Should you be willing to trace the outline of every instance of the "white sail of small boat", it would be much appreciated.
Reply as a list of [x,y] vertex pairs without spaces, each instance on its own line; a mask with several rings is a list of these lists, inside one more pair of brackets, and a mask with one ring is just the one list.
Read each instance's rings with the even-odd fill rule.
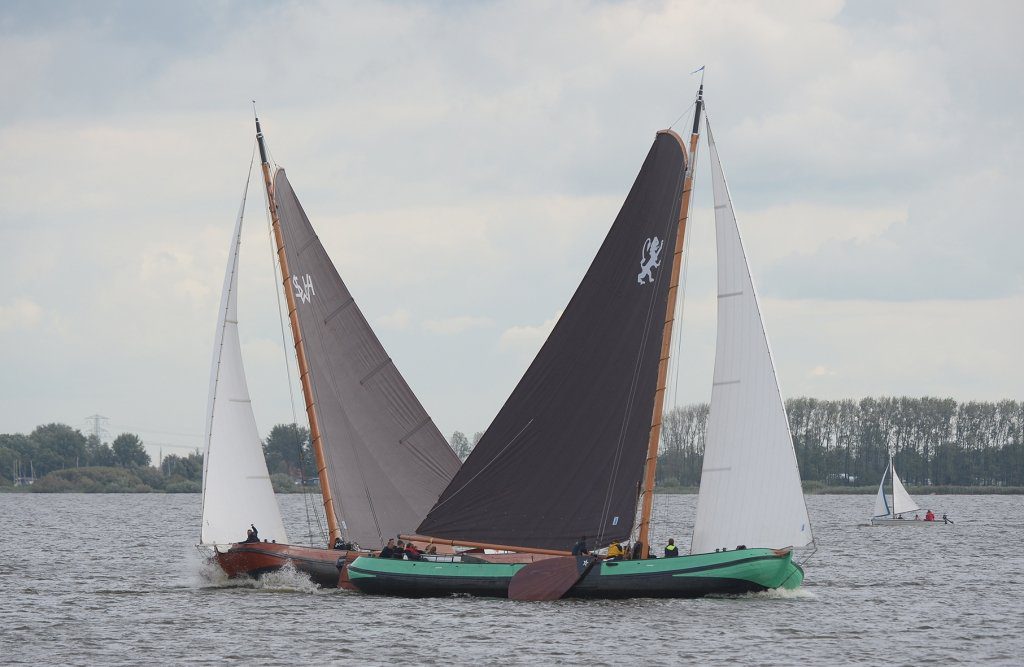
[[741,545],[806,546],[813,539],[785,407],[738,224],[710,124],[707,124],[715,213],[718,268],[718,315],[716,352],[711,403],[691,553],[703,553]]
[[877,494],[873,516],[875,518],[889,516],[891,512],[884,488],[885,482],[889,469],[887,467],[879,486]]
[[260,538],[286,543],[287,537],[266,464],[248,390],[238,331],[237,296],[238,263],[245,198],[244,194],[233,232],[223,286],[213,352],[204,439],[201,545],[227,545],[241,540],[250,523],[257,525]]
[[[944,513],[941,520],[936,520],[935,514],[929,509],[923,518],[918,513],[911,519],[903,515],[913,512],[919,512],[920,506],[907,491],[895,470],[893,459],[890,455],[889,463],[884,472],[879,487],[871,520],[871,525],[897,526],[936,525],[953,524]],[[889,504],[885,491],[886,476],[891,474],[892,486],[892,505]]]
[[890,459],[890,466],[892,474],[893,490],[893,511],[896,515],[919,510],[919,506],[909,494],[899,478]]

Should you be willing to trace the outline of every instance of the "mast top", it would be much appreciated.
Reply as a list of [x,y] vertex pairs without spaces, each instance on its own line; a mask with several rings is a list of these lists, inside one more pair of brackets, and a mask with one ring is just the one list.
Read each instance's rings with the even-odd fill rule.
[[702,81],[697,92],[696,106],[692,131],[692,135],[699,135],[699,127],[701,115],[703,108],[703,71],[702,73]]
[[261,164],[269,165],[266,152],[264,139],[259,119],[256,111],[255,100],[252,100],[256,130],[256,136],[261,157]]

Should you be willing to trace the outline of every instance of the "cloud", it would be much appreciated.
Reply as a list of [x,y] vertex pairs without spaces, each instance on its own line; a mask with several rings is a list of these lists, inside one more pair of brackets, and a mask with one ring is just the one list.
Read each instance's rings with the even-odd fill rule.
[[499,338],[499,350],[517,352],[523,355],[534,356],[550,334],[562,313],[560,311],[551,318],[538,325],[519,325],[510,327],[504,330]]
[[424,320],[422,324],[423,329],[434,334],[445,335],[451,335],[460,334],[475,329],[491,327],[494,323],[492,319],[488,317],[472,316],[458,316],[443,318],[435,318]]
[[[442,430],[477,430],[493,415],[551,329],[547,316],[565,307],[614,219],[656,131],[684,113],[693,95],[689,70],[707,64],[707,101],[787,393],[947,392],[967,399],[1020,393],[1019,317],[1024,226],[1019,224],[1017,186],[1024,178],[1024,104],[1019,33],[1024,7],[1007,2],[980,12],[965,3],[707,3],[694,0],[668,3],[445,3],[191,4],[166,10],[117,4],[0,4],[0,58],[20,65],[0,71],[6,102],[0,112],[0,242],[9,269],[0,290],[3,366],[20,385],[1,387],[0,427],[15,430],[98,412],[161,431],[201,431],[217,303],[230,235],[253,144],[249,99],[257,98],[272,157],[286,167],[310,219],[350,290]],[[250,189],[239,282],[239,327],[261,428],[289,417],[287,383],[282,382],[276,290],[258,170]],[[688,299],[680,383],[694,376],[695,390],[679,389],[679,400],[704,396],[714,352],[714,238],[703,146],[687,264]],[[12,326],[19,298],[42,308],[35,331]],[[471,367],[473,382],[451,383],[451,371]],[[819,364],[837,375],[806,377]],[[294,47],[266,51],[266,42]]]
[[0,305],[0,332],[17,329],[31,330],[37,328],[43,320],[44,311],[38,304],[27,298],[20,297],[15,299],[8,305]]
[[388,314],[377,317],[374,322],[377,327],[385,329],[406,329],[412,321],[412,317],[409,311],[402,308],[400,308]]

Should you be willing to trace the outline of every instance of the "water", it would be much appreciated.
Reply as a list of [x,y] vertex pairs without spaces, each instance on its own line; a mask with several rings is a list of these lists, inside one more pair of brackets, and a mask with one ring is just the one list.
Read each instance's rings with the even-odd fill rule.
[[[397,659],[409,664],[439,663],[760,664],[865,664],[990,663],[1019,664],[1024,653],[1024,521],[1020,496],[935,496],[925,501],[957,519],[956,527],[907,529],[859,528],[874,501],[870,496],[809,496],[808,503],[820,547],[808,565],[805,588],[793,593],[696,600],[571,601],[528,603],[466,598],[415,600],[367,597],[352,592],[318,589],[297,573],[282,573],[260,583],[224,581],[207,570],[194,547],[201,505],[196,495],[6,495],[0,498],[0,663],[108,664],[257,662],[261,664],[351,663],[376,664]],[[688,535],[696,496],[658,496],[656,505],[657,541]],[[302,533],[306,522],[301,496],[281,497],[290,532]]]

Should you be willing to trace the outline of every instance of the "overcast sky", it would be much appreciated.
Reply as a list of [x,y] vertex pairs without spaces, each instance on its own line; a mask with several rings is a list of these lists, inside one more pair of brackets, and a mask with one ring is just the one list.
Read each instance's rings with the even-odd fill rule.
[[[872,395],[940,395],[963,399],[1024,398],[1024,228],[1019,201],[1024,177],[1024,4],[1012,2],[866,2],[492,3],[6,2],[0,4],[0,234],[5,277],[0,286],[0,432],[25,432],[52,420],[86,428],[86,415],[105,414],[109,432],[139,431],[154,454],[201,446],[211,348],[229,238],[249,166],[253,137],[250,100],[256,98],[272,154],[288,175],[329,253],[391,355],[443,432],[485,430],[575,289],[618,210],[657,131],[676,120],[685,132],[698,79],[689,72],[705,64],[708,107],[760,294],[784,395],[838,398]],[[240,332],[260,430],[292,419],[263,202],[257,188],[249,201],[240,278]],[[691,231],[679,372],[672,402],[705,401],[710,394],[714,339],[714,243],[707,163],[701,162]]]

